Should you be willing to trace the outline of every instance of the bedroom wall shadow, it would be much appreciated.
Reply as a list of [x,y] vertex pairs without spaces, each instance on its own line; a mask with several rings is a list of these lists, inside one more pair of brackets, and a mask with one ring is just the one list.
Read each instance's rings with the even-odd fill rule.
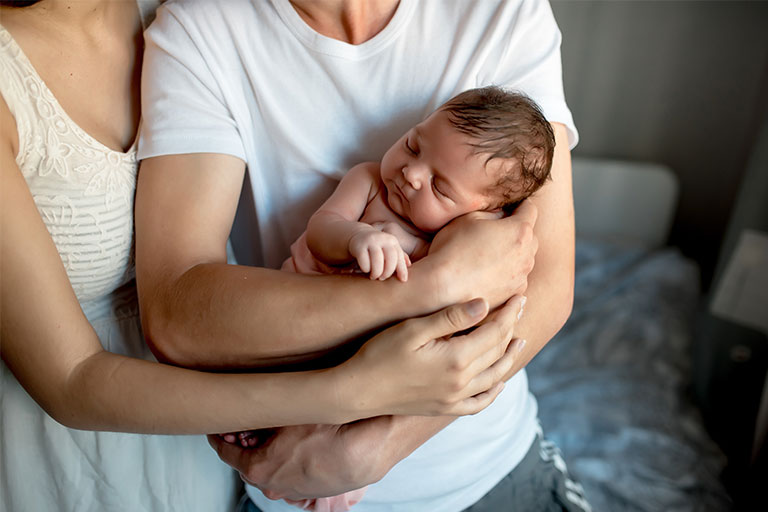
[[704,290],[709,288],[719,249],[744,169],[762,119],[768,115],[768,38],[764,37],[768,19],[768,2],[715,1],[711,2],[667,1],[663,2],[574,0],[551,0],[554,13],[563,34],[562,50],[565,92],[582,139],[573,154],[657,162],[671,167],[679,177],[682,192],[670,240],[701,265]]

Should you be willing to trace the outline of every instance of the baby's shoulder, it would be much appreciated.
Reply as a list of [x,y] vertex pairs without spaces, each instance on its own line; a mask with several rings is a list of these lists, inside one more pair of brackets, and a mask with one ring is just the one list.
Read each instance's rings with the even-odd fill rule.
[[380,162],[368,161],[370,162],[363,162],[356,165],[349,170],[346,176],[353,177],[369,177],[377,182],[380,181]]

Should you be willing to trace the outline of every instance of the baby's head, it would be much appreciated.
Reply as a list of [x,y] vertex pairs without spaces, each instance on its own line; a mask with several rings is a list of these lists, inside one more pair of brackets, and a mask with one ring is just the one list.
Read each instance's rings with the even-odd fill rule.
[[381,176],[386,188],[390,207],[423,231],[434,232],[458,216],[477,210],[496,210],[516,203],[531,195],[543,185],[549,176],[555,143],[552,129],[535,103],[524,95],[505,91],[497,87],[485,87],[464,92],[454,97],[423,121],[411,129],[388,150],[381,162]]

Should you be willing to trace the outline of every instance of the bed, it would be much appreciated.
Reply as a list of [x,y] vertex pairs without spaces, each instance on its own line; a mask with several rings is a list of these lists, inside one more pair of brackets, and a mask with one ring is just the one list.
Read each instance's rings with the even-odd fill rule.
[[733,505],[720,479],[727,460],[709,437],[689,396],[690,350],[693,320],[699,300],[698,269],[674,248],[664,247],[677,199],[677,183],[669,169],[651,164],[574,158],[574,191],[577,220],[576,283],[573,313],[565,327],[528,366],[531,390],[538,399],[540,419],[546,436],[561,446],[571,472],[580,480],[595,511],[641,511],[730,510]]

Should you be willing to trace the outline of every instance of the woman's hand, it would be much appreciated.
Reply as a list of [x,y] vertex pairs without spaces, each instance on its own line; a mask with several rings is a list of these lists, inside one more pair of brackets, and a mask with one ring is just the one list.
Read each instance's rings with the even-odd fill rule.
[[[522,308],[523,298],[517,296],[487,319],[488,307],[486,300],[476,299],[464,304],[452,306],[425,317],[410,319],[386,330],[368,341],[354,357],[336,369],[340,372],[339,385],[340,408],[351,408],[350,414],[357,417],[387,414],[422,415],[463,415],[476,413],[488,406],[503,388],[502,378],[513,365],[518,349],[510,347],[514,328]],[[483,319],[487,320],[467,334],[457,334],[479,324]]]

